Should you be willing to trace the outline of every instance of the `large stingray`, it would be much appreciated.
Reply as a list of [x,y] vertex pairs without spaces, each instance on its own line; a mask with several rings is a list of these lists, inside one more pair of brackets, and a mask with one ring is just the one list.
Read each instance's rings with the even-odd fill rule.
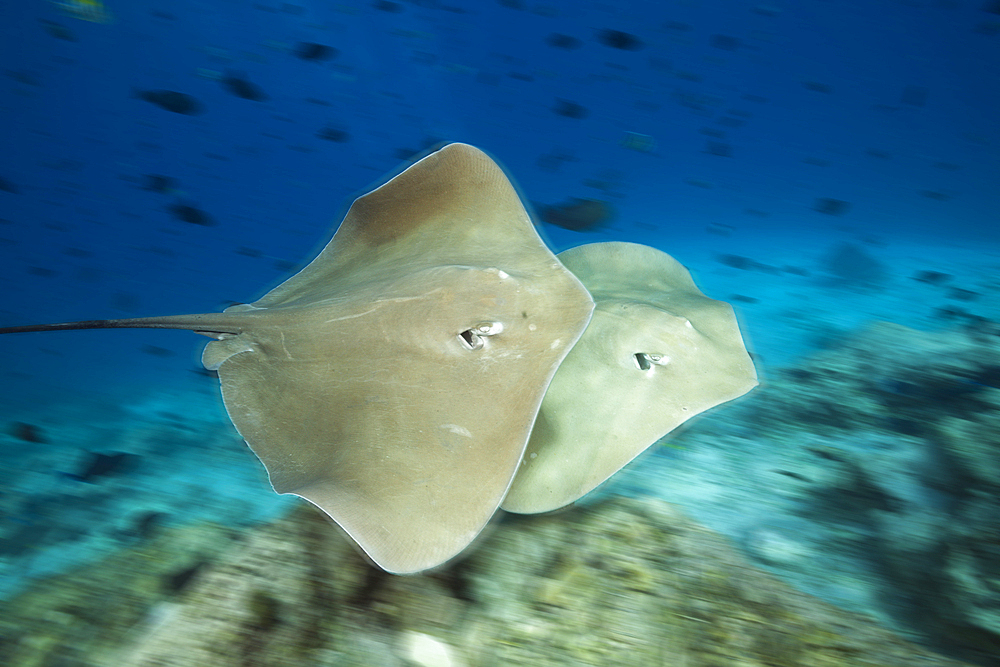
[[189,329],[213,338],[202,355],[206,368],[218,370],[228,416],[267,469],[274,491],[301,496],[331,516],[379,566],[394,573],[414,572],[438,565],[465,549],[494,514],[517,469],[543,396],[557,367],[585,329],[594,305],[587,292],[542,243],[509,180],[490,158],[470,145],[452,144],[426,157],[354,203],[329,244],[308,266],[252,304],[234,306],[221,313],[0,328],[0,333],[111,327]]
[[698,290],[688,271],[670,256],[654,248],[630,243],[613,242],[580,246],[559,254],[559,260],[585,284],[597,304],[588,328],[561,365],[547,391],[521,465],[502,507],[511,512],[534,513],[557,509],[585,495],[668,432],[699,413],[746,393],[757,384],[755,368],[746,350],[731,305],[708,298]]

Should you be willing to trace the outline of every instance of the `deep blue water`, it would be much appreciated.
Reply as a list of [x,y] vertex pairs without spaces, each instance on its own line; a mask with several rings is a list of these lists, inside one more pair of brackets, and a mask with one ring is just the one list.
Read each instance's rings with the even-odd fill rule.
[[[549,3],[516,0],[444,3],[114,3],[109,24],[79,20],[49,3],[6,3],[2,11],[3,94],[0,175],[14,192],[0,191],[0,320],[7,324],[216,310],[233,301],[251,301],[300,266],[329,238],[350,199],[405,164],[402,159],[445,140],[479,145],[502,163],[530,203],[553,204],[575,197],[608,200],[618,213],[611,226],[595,234],[545,227],[555,250],[594,240],[630,240],[657,246],[691,264],[682,247],[752,255],[764,248],[812,252],[808,239],[833,233],[865,240],[994,243],[1000,235],[997,206],[1000,13],[986,0],[914,0],[910,2],[703,2]],[[178,332],[95,332],[5,339],[0,349],[5,390],[37,401],[59,386],[107,392],[124,382],[178,382],[178,365],[197,366],[197,340]],[[203,109],[201,115],[178,115],[132,94],[167,89],[195,97]],[[263,102],[240,98],[211,76],[243,76],[268,96]],[[168,211],[175,204],[192,205],[209,215],[214,227],[183,222]],[[302,41],[330,46],[337,54],[326,61],[305,61],[294,54]],[[167,195],[144,190],[148,173],[175,179]],[[630,132],[649,136],[648,153],[622,147]],[[561,99],[582,106],[582,119],[556,114]],[[834,214],[815,211],[821,199],[847,202]],[[705,232],[713,223],[733,232],[729,239]],[[569,49],[551,45],[555,34],[570,37]],[[628,33],[613,49],[606,31]],[[331,127],[341,143],[317,137]]]

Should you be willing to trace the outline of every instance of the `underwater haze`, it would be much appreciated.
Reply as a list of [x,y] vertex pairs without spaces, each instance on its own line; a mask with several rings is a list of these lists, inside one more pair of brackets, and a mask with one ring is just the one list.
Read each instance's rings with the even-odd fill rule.
[[[0,335],[0,664],[485,665],[938,664],[1000,666],[1000,243],[1000,0],[538,0],[38,1],[0,5],[0,326],[212,312],[255,301],[306,266],[330,240],[352,201],[448,143],[474,145],[502,166],[551,252],[610,241],[648,245],[680,261],[704,295],[732,305],[761,386],[684,424],[562,515],[499,515],[462,559],[427,575],[394,578],[367,564],[331,524],[304,517],[299,500],[272,492],[266,472],[229,422],[216,375],[201,366],[205,338],[186,331],[112,329]],[[665,560],[671,506],[711,534],[733,551],[717,567],[738,583],[744,566],[830,615],[741,605],[677,611],[694,599],[734,600],[738,594],[702,586],[667,595],[681,567]],[[777,629],[748,648],[724,633],[745,607]],[[243,625],[172,653],[157,646],[185,646],[205,609]],[[232,559],[260,547],[262,572],[242,574]],[[580,385],[580,390],[628,403],[621,387]],[[212,591],[244,590],[246,600],[214,608]],[[823,632],[853,647],[813,655]],[[290,567],[288,547],[328,553]],[[900,656],[876,653],[898,640]],[[694,638],[706,623],[720,632]]]

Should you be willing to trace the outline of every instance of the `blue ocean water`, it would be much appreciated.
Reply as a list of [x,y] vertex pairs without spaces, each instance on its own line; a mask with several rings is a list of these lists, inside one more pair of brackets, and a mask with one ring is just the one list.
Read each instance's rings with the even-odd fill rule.
[[[706,295],[733,302],[764,380],[876,320],[932,331],[955,325],[942,313],[1000,321],[1000,85],[1000,5],[992,0],[542,2],[536,0],[317,2],[109,2],[4,3],[0,9],[0,325],[218,311],[232,303],[252,301],[302,267],[328,241],[351,200],[445,141],[477,145],[500,163],[539,216],[539,230],[555,251],[594,241],[629,241],[657,247],[685,263]],[[25,531],[44,511],[26,510],[25,497],[75,493],[57,473],[74,471],[91,452],[132,451],[145,460],[171,461],[169,450],[136,437],[137,423],[183,432],[205,428],[237,453],[221,484],[197,456],[132,473],[143,492],[121,502],[134,510],[252,522],[282,510],[256,464],[227,431],[216,380],[198,371],[203,338],[177,331],[81,331],[0,337],[0,416],[8,425],[2,473],[7,480],[4,537],[44,551],[53,533]],[[576,198],[602,201],[613,215],[595,230],[579,231],[541,222],[542,212]],[[32,576],[60,570],[65,561],[47,554],[30,570],[7,568],[0,592],[13,593]],[[196,508],[169,499],[206,487],[223,490],[215,508]],[[864,258],[839,271],[831,257],[846,244]],[[104,542],[84,544],[79,560],[114,549],[110,526]],[[877,265],[877,285],[843,283]],[[946,273],[950,291],[915,277]],[[18,424],[35,425],[44,435],[33,443]]]
[[[294,3],[242,5],[127,3],[104,25],[67,16],[50,3],[15,3],[4,7],[4,113],[2,219],[3,321],[17,323],[216,310],[232,301],[251,301],[302,264],[327,241],[350,200],[422,150],[443,141],[463,141],[483,148],[503,164],[529,201],[548,206],[575,197],[608,200],[617,213],[610,226],[592,234],[545,228],[554,250],[596,240],[628,240],[660,247],[690,266],[720,298],[732,286],[712,284],[713,253],[738,253],[766,263],[770,253],[809,266],[837,239],[878,240],[888,247],[910,241],[989,252],[1000,233],[996,217],[997,16],[983,2],[783,3],[695,2],[606,4],[512,3],[341,5]],[[178,383],[178,368],[195,364],[192,338],[176,333],[101,332],[4,340],[4,371],[19,380],[10,398],[40,400],[52,387],[107,392],[124,383]],[[132,93],[167,89],[195,97],[204,109],[198,116],[172,113]],[[229,74],[245,78],[268,95],[262,102],[240,98],[216,79]],[[294,55],[301,43],[325,44],[338,51],[330,60],[306,61]],[[216,225],[186,223],[169,212],[176,204],[197,207]],[[767,320],[757,324],[747,312],[749,335],[767,359]],[[634,34],[632,51],[604,45],[602,30]],[[145,190],[150,173],[172,179],[164,194]],[[556,114],[562,99],[582,106],[584,118]],[[838,216],[816,211],[819,200],[846,201]],[[636,135],[648,137],[647,151],[626,148]],[[569,49],[551,45],[554,34],[572,38]],[[328,128],[344,134],[335,142],[317,136]],[[143,354],[146,346],[171,352],[172,357]],[[760,301],[784,298],[779,287]],[[732,234],[711,234],[713,224]]]

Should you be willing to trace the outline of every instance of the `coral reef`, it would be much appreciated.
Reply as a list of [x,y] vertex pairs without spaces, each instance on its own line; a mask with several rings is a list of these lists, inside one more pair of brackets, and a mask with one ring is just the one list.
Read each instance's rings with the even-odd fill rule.
[[812,522],[856,537],[831,548],[846,556],[852,551],[865,551],[890,599],[896,599],[896,619],[916,630],[930,643],[970,660],[993,665],[1000,654],[1000,540],[1000,329],[986,320],[951,332],[923,332],[880,322],[799,366],[779,374],[747,407],[746,421],[775,442],[784,457],[782,472],[797,479],[786,481],[800,503],[797,513]]
[[[128,667],[335,665],[465,665],[603,665],[773,666],[922,665],[944,667],[962,664],[930,654],[878,627],[865,617],[848,613],[792,589],[747,563],[723,538],[687,519],[674,507],[659,500],[616,499],[552,515],[504,518],[466,560],[431,574],[401,578],[374,570],[315,512],[306,508],[237,537],[225,529],[206,527],[171,530],[147,545],[78,572],[43,582],[13,601],[0,624],[0,661],[12,667],[59,664]],[[201,558],[209,560],[179,591],[168,595],[158,582]],[[226,545],[222,551],[206,549],[207,544]]]

